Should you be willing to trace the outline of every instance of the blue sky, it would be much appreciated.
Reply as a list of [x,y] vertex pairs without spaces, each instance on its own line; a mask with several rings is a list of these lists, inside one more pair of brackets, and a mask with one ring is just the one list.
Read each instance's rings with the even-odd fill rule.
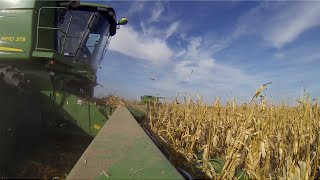
[[276,1],[269,2],[257,1],[157,1],[107,1],[116,10],[118,19],[125,17],[129,18],[129,23],[119,29],[116,35],[112,38],[108,53],[102,63],[102,68],[98,72],[98,82],[104,86],[96,88],[96,94],[114,94],[133,99],[146,94],[173,97],[179,93],[187,92],[191,94],[200,93],[207,102],[213,102],[216,96],[220,96],[223,100],[229,97],[235,97],[241,100],[247,100],[251,98],[258,87],[267,82],[273,82],[264,93],[274,102],[285,101],[301,95],[302,87],[314,97],[320,97],[320,85],[318,80],[320,63],[320,2],[313,1]]

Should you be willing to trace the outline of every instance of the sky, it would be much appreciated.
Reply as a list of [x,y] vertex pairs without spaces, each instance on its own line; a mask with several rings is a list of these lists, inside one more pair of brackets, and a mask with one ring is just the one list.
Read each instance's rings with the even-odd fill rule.
[[265,91],[266,96],[273,102],[281,102],[300,97],[304,88],[313,98],[320,97],[320,85],[318,81],[320,62],[320,2],[314,1],[109,1],[100,3],[108,4],[114,7],[118,18],[128,17],[128,24],[120,28],[112,39],[107,53],[98,72],[98,82],[104,87],[98,87],[94,90],[96,95],[102,95],[113,94],[127,98],[136,99],[143,95],[156,95],[170,98],[182,93],[193,96],[200,94],[206,102],[213,102],[218,95],[221,99],[236,98],[243,101],[250,100],[258,86],[268,82],[272,82]]

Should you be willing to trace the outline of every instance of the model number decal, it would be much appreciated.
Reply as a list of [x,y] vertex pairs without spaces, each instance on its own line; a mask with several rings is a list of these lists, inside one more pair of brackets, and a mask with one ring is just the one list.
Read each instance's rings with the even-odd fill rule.
[[26,37],[21,36],[17,37],[9,36],[4,36],[0,38],[1,41],[10,42],[25,42],[26,41]]

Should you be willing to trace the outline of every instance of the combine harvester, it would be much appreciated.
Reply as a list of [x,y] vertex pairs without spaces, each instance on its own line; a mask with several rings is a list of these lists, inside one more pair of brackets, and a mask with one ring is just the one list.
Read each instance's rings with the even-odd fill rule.
[[[112,6],[80,2],[76,0],[66,1],[12,0],[0,0],[0,93],[1,103],[0,136],[1,147],[0,152],[0,177],[6,177],[8,171],[16,165],[12,162],[20,161],[21,154],[28,148],[33,152],[32,145],[44,133],[51,131],[60,132],[60,125],[66,122],[72,124],[86,134],[94,138],[91,143],[68,175],[66,179],[110,179],[114,178],[127,179],[131,178],[146,179],[192,179],[188,173],[172,165],[146,133],[126,107],[116,108],[98,104],[92,99],[94,88],[97,84],[96,72],[107,50],[110,39],[121,25],[127,24],[127,19],[123,18],[117,21],[116,14]],[[63,133],[74,133],[73,129],[66,128]]]
[[118,22],[113,8],[107,5],[69,1],[6,0],[0,0],[0,64],[1,86],[0,90],[1,102],[0,140],[1,144],[0,157],[1,177],[5,177],[10,163],[13,159],[17,157],[14,153],[18,145],[30,143],[44,132],[54,129],[59,126],[61,117],[75,125],[90,136],[95,137],[89,146],[68,175],[66,179],[123,178],[121,179],[136,178],[184,179],[166,158],[143,130],[125,107],[114,110],[110,107],[97,105],[92,99],[94,88],[97,84],[96,72],[106,52],[111,37],[115,35],[118,28],[127,23],[127,19],[123,18]]

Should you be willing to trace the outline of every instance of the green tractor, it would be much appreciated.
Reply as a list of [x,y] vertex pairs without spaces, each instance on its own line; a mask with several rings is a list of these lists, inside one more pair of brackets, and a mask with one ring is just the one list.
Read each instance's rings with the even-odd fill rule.
[[[111,6],[99,4],[81,2],[77,0],[64,1],[24,0],[0,0],[0,124],[0,177],[11,178],[15,177],[7,177],[7,172],[16,166],[15,162],[22,161],[21,154],[27,156],[29,151],[33,151],[33,144],[37,143],[35,140],[50,131],[60,134],[64,138],[64,133],[74,133],[74,128],[60,128],[67,122],[93,139],[73,168],[67,175],[66,179],[127,179],[131,178],[146,179],[176,179],[193,178],[185,171],[174,167],[158,147],[148,131],[141,127],[133,116],[125,107],[115,108],[95,102],[93,96],[94,88],[97,84],[97,73],[111,39],[116,33],[120,26],[127,24],[127,18],[122,18],[118,22],[115,11]],[[142,101],[149,101],[150,97],[142,97]],[[151,100],[158,102],[158,98],[151,97]]]
[[162,97],[158,97],[149,95],[145,95],[140,97],[141,98],[141,102],[145,104],[151,104],[149,103],[155,104],[160,103],[160,99],[165,99]]
[[73,0],[69,1],[6,0],[0,0],[0,94],[1,98],[0,138],[1,145],[0,154],[0,177],[6,177],[6,172],[10,170],[12,161],[19,161],[18,157],[14,152],[20,152],[37,138],[47,131],[57,131],[64,121],[68,122],[87,134],[94,138],[89,146],[68,175],[66,179],[82,179],[105,178],[109,176],[113,178],[148,178],[157,177],[163,179],[182,179],[180,173],[174,168],[132,116],[126,108],[113,109],[112,107],[98,105],[92,99],[94,88],[97,84],[97,70],[107,50],[111,37],[115,35],[119,26],[127,24],[127,19],[123,18],[117,21],[116,12],[111,6],[101,4],[87,3]]

